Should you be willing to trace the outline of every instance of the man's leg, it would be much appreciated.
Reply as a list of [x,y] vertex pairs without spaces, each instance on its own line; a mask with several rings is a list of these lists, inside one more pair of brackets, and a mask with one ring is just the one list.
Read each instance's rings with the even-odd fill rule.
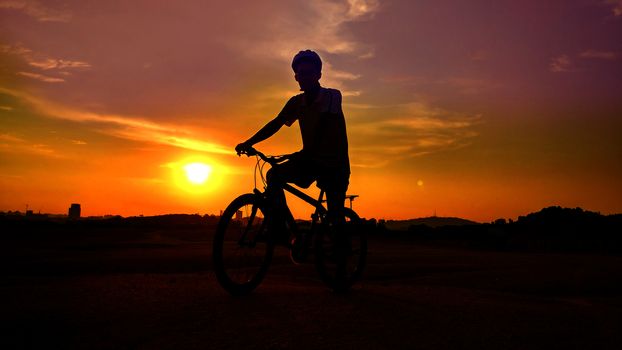
[[345,290],[347,287],[347,260],[351,249],[351,245],[346,228],[344,212],[345,196],[345,191],[327,191],[328,221],[328,225],[327,229],[332,233],[336,263],[335,286],[336,290]]
[[[292,183],[309,182],[309,173],[305,167],[305,163],[300,159],[295,158],[283,163],[275,166],[268,171],[267,176],[267,181],[268,185],[266,191],[268,197],[271,202],[272,212],[269,214],[271,218],[269,224],[273,231],[280,233],[285,231],[286,208],[287,206],[285,194],[283,188],[284,183]],[[290,237],[282,237],[285,241]]]
[[345,200],[346,191],[336,190],[327,190],[326,193],[327,198],[328,220],[329,223],[338,227],[342,227],[345,222],[344,212]]
[[268,199],[271,203],[269,215],[269,227],[272,232],[276,233],[279,238],[285,231],[285,216],[286,200],[283,188],[283,186],[286,182],[287,174],[287,166],[283,170],[281,166],[277,165],[270,169],[267,174],[267,185],[266,192]]
[[322,169],[320,177],[318,180],[318,185],[325,190],[327,198],[328,222],[334,225],[341,226],[345,223],[344,210],[346,193],[349,183],[349,172],[338,169],[330,168],[326,169]]
[[334,240],[337,266],[335,285],[336,290],[346,290],[348,282],[347,262],[351,249],[351,243],[349,235],[346,225],[344,209],[346,192],[349,178],[346,174],[336,171],[329,174],[326,188],[329,230],[332,231]]

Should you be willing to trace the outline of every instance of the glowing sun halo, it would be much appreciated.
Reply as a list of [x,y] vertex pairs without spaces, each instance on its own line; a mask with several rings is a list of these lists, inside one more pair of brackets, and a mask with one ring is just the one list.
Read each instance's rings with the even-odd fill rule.
[[209,177],[210,173],[211,173],[212,169],[209,165],[203,163],[196,162],[187,164],[183,167],[188,181],[194,184],[199,185],[205,183]]

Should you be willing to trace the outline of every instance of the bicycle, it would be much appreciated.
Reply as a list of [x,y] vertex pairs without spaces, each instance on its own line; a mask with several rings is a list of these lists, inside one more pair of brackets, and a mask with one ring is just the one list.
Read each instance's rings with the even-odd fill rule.
[[[213,260],[216,277],[222,287],[233,296],[247,295],[257,288],[265,276],[272,261],[275,246],[284,240],[270,229],[271,208],[272,204],[265,191],[266,185],[263,169],[266,163],[272,166],[286,161],[290,155],[278,156],[267,156],[253,148],[243,154],[256,157],[255,174],[255,184],[253,192],[244,194],[234,199],[224,211],[219,221],[214,239],[213,252]],[[366,263],[367,249],[367,238],[358,215],[350,208],[344,207],[345,224],[341,232],[337,232],[334,226],[327,222],[327,210],[323,205],[325,192],[320,189],[319,198],[315,199],[289,184],[284,184],[283,189],[313,206],[315,210],[311,217],[310,231],[301,230],[288,207],[285,205],[285,222],[286,234],[289,239],[283,245],[289,249],[290,257],[296,263],[305,263],[313,253],[316,269],[322,281],[336,292],[345,292],[360,279]],[[263,192],[257,188],[257,174],[259,172],[264,188]]]

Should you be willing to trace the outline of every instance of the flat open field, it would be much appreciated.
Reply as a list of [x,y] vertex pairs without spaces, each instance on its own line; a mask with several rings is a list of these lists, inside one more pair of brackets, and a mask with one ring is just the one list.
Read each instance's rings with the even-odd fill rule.
[[277,248],[277,255],[266,279],[252,296],[233,298],[220,289],[211,270],[211,240],[155,232],[129,240],[111,239],[101,232],[95,237],[66,237],[62,239],[24,239],[3,241],[0,289],[2,317],[0,348],[133,348],[144,349],[293,348],[314,349],[318,348],[499,349],[620,349],[622,345],[622,257],[581,254],[544,254],[479,251],[418,244],[393,238],[371,238],[368,265],[363,281],[349,295],[335,295],[322,285],[311,264],[296,266],[289,262],[284,248]]

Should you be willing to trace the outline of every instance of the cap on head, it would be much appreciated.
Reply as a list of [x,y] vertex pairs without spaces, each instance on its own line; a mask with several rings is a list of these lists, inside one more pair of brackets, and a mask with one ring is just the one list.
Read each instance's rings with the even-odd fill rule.
[[292,68],[295,72],[299,64],[303,62],[308,62],[314,64],[317,68],[319,72],[321,72],[322,66],[322,62],[320,56],[315,52],[311,50],[304,50],[295,55],[292,62]]

